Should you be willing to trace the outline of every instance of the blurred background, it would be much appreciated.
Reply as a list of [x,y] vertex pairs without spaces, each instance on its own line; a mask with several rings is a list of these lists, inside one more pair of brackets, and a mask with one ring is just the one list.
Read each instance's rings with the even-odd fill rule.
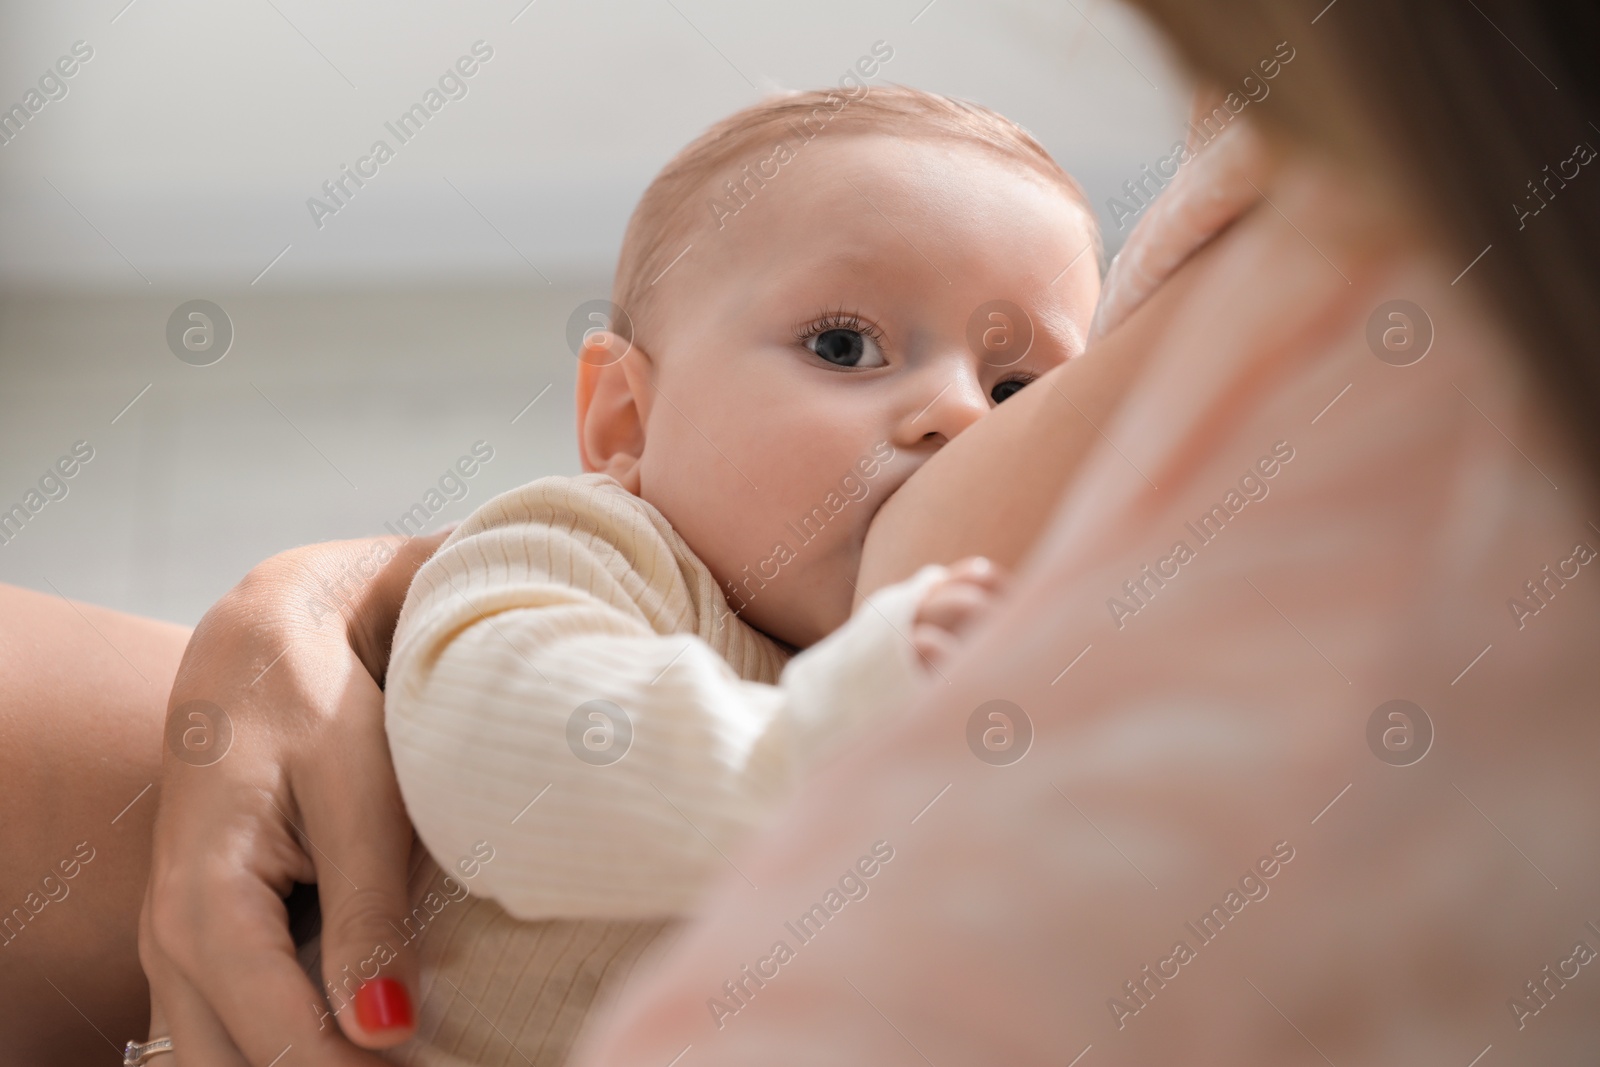
[[[506,489],[545,474],[577,472],[567,319],[582,302],[608,295],[616,251],[634,202],[662,163],[710,123],[774,90],[833,86],[879,40],[894,52],[872,83],[898,82],[983,102],[1027,126],[1088,190],[1113,253],[1127,233],[1114,228],[1105,201],[1183,134],[1185,81],[1137,17],[1109,0],[745,0],[454,0],[450,3],[287,0],[58,0],[0,6],[0,240],[0,514],[22,505],[28,521],[0,527],[0,580],[190,625],[258,560],[298,543],[375,534],[420,503],[432,530]],[[403,145],[388,128],[481,41],[475,74]],[[323,189],[382,138],[395,154],[338,206]],[[494,451],[454,501],[439,491],[441,476],[475,447]],[[197,299],[220,307],[225,320],[188,318]],[[196,349],[169,344],[169,320],[176,318]],[[310,197],[339,210],[315,217]]]

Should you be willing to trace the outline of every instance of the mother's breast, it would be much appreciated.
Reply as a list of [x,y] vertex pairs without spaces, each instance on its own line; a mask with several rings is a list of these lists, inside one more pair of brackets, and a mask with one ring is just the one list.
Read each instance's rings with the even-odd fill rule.
[[860,568],[858,602],[877,589],[902,580],[927,563],[951,563],[968,555],[984,555],[1010,569],[1019,565],[1046,526],[1084,457],[1104,440],[1102,430],[1219,254],[1214,246],[1194,256],[1116,330],[1080,356],[1056,367],[983,417],[932,456],[879,509],[868,532]]

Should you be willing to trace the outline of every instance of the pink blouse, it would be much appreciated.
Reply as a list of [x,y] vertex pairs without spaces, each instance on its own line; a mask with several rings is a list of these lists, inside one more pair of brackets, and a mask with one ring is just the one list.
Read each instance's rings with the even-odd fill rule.
[[672,953],[626,997],[581,1062],[649,1067],[764,1064],[1285,1064],[1573,1062],[1600,1047],[1600,644],[1600,516],[1548,407],[1518,372],[1518,345],[1493,318],[1468,262],[1440,261],[1331,172],[1297,162],[1255,182],[1264,196],[1219,239],[1205,276],[1173,315],[1147,370],[1115,414],[996,617],[917,699],[918,712],[830,763],[755,847],[731,857],[726,879]]

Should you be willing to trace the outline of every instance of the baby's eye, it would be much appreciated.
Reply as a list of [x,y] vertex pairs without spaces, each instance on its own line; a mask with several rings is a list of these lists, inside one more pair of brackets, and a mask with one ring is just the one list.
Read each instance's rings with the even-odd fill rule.
[[879,367],[887,364],[876,342],[860,330],[845,328],[830,328],[816,334],[805,341],[806,347],[823,359],[836,365],[851,367]]
[[991,397],[997,405],[1002,402],[1026,386],[1032,379],[1024,378],[1022,379],[1009,379],[998,383],[991,392]]

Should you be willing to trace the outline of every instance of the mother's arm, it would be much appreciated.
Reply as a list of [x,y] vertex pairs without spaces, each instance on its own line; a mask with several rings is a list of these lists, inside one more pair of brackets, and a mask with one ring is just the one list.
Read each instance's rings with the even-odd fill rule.
[[167,696],[190,633],[186,628],[0,584],[0,855],[0,1045],[9,1064],[110,1062],[106,1043],[96,1028],[118,1039],[144,1033],[149,999],[137,954],[137,920],[149,865],[149,847]]
[[[0,1042],[16,1064],[107,1061],[124,1039],[145,1035],[154,986],[153,1035],[175,1032],[180,1061],[229,1064],[272,1060],[284,1043],[262,1052],[255,1039],[292,1033],[300,1063],[375,1063],[340,1037],[341,1026],[362,1045],[389,1045],[409,1034],[409,1026],[371,1035],[346,1011],[334,1025],[311,1010],[320,997],[298,969],[281,898],[293,881],[312,881],[330,866],[362,880],[358,894],[337,873],[324,880],[324,964],[358,966],[368,953],[358,942],[404,894],[410,825],[400,807],[382,730],[382,679],[395,620],[410,577],[448,531],[402,543],[384,539],[306,546],[267,560],[220,600],[195,631],[0,584],[0,909]],[[182,704],[200,699],[222,710],[233,736],[221,759],[189,743],[215,738],[222,716],[191,720]],[[158,921],[139,932],[147,880]],[[410,960],[383,970],[410,981]]]

